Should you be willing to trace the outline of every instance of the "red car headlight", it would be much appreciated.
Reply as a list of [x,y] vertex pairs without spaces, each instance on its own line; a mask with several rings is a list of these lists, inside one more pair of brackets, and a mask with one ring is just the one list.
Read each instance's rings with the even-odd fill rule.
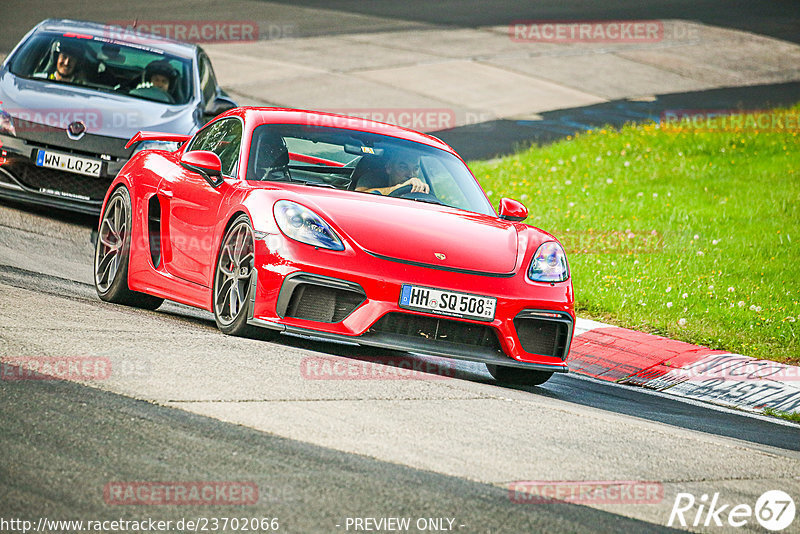
[[318,215],[309,209],[297,203],[285,200],[275,202],[274,209],[275,219],[281,231],[288,237],[297,241],[317,247],[340,251],[345,249],[339,237],[327,223]]
[[569,269],[565,253],[561,245],[553,241],[549,241],[540,245],[533,257],[527,273],[528,278],[533,281],[542,282],[561,282],[569,279]]

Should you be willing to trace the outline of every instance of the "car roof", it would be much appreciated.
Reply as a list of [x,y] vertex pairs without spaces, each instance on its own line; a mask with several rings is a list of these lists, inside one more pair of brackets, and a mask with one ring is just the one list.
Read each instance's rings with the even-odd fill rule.
[[37,25],[36,32],[70,33],[77,33],[107,40],[130,44],[136,46],[147,45],[173,55],[189,58],[194,56],[198,47],[193,44],[174,40],[157,35],[129,30],[120,26],[68,19],[46,19]]
[[353,130],[389,136],[423,144],[444,150],[457,155],[451,147],[436,137],[398,126],[371,120],[325,112],[297,109],[266,107],[239,107],[231,110],[220,116],[238,116],[249,122],[268,124],[302,124]]

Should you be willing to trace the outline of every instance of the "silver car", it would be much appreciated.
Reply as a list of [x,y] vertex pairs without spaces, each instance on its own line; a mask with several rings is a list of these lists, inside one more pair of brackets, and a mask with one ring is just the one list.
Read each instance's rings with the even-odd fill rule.
[[[219,87],[209,58],[199,46],[112,26],[80,21],[48,19],[38,24],[21,41],[0,67],[0,197],[57,207],[90,214],[98,214],[107,188],[123,165],[136,151],[153,147],[149,142],[126,148],[126,142],[139,131],[156,131],[180,134],[193,134],[210,119],[236,105]],[[177,143],[162,142],[161,148],[177,147]]]

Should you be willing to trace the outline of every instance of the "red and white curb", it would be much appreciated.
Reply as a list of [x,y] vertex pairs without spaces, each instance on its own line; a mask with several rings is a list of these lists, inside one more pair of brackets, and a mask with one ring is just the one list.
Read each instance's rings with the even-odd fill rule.
[[760,412],[767,408],[788,412],[800,411],[800,367],[729,353],[585,319],[578,318],[568,360],[571,372],[621,384],[635,385],[701,401],[747,410]]

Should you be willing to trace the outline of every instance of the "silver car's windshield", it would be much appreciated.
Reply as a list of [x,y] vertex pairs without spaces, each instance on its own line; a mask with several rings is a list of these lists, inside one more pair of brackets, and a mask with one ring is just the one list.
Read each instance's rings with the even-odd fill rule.
[[192,99],[192,63],[190,59],[169,55],[151,45],[131,43],[97,37],[45,32],[36,34],[17,50],[10,62],[10,71],[17,76],[83,86],[132,97],[169,104],[185,104]]

